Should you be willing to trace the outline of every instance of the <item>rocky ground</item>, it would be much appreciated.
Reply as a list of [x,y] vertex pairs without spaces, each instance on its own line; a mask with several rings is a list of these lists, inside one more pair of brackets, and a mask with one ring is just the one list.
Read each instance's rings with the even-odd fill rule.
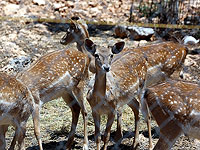
[[[49,52],[64,49],[70,47],[75,47],[75,44],[64,46],[60,44],[60,39],[64,34],[68,26],[67,24],[42,22],[27,22],[23,19],[16,21],[5,19],[0,21],[0,67],[1,71],[14,75],[21,72],[24,68],[28,67],[41,56]],[[111,21],[115,22],[118,18],[126,20],[128,17],[131,0],[125,1],[113,1],[103,0],[100,6],[99,1],[85,1],[81,2],[77,1],[66,1],[62,0],[58,1],[50,0],[39,1],[35,0],[1,0],[0,5],[0,13],[1,17],[9,16],[16,17],[46,17],[51,18],[70,17],[79,11],[82,17],[90,19],[94,19],[102,21]],[[42,107],[41,118],[41,132],[45,150],[59,150],[64,149],[71,121],[71,113],[69,108],[64,103],[62,99],[58,99],[48,103]],[[104,45],[122,40],[126,42],[126,47],[135,47],[150,44],[155,41],[137,40],[139,41],[130,40],[129,38],[121,39],[114,36],[113,26],[105,26],[89,25],[89,30],[91,38],[96,44]],[[183,68],[182,79],[197,82],[200,80],[200,44],[188,46],[190,52],[187,56]],[[132,114],[130,109],[125,106],[125,110],[123,114],[123,121],[124,139],[121,146],[122,149],[130,149],[131,147],[134,128],[134,117]],[[176,143],[173,148],[174,150],[185,149],[189,150],[194,149],[199,149],[199,143],[193,139],[182,136]],[[33,133],[33,127],[31,118],[30,118],[27,125],[26,144],[27,150],[33,150],[38,149],[36,140]],[[83,133],[83,121],[81,116],[78,125],[73,149],[82,149]],[[146,125],[142,119],[140,129],[140,145],[139,149],[148,149],[148,139]],[[89,115],[89,121],[88,125],[90,149],[95,149],[95,144],[93,136],[94,132],[94,126],[89,106],[88,105]],[[189,34],[198,38],[200,37],[199,30],[194,29],[192,30],[181,30],[182,35]],[[153,142],[156,143],[158,139],[156,126],[155,122],[152,122]],[[9,145],[14,134],[13,132],[13,128],[10,128],[7,137],[8,146]],[[116,121],[112,128],[111,140],[109,144],[110,150],[113,146],[113,133],[116,129]],[[105,127],[105,116],[102,119],[102,132]]]

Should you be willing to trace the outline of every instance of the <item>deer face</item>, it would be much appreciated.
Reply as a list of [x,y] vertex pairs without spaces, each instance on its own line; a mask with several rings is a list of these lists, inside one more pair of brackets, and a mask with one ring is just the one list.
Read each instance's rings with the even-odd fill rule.
[[70,26],[67,31],[67,32],[62,38],[60,41],[61,44],[66,45],[70,43],[71,43],[75,42],[79,44],[83,44],[84,40],[87,38],[89,38],[89,35],[87,29],[87,25],[84,23],[79,22],[80,18],[76,17],[75,19],[73,18],[72,18]]
[[94,44],[91,40],[87,39],[85,41],[85,46],[86,50],[92,54],[94,56],[95,60],[95,65],[97,70],[100,70],[104,72],[109,72],[111,68],[111,65],[114,54],[116,54],[120,53],[123,49],[125,44],[124,42],[119,42],[115,44],[110,48],[112,49],[101,46],[98,46]]

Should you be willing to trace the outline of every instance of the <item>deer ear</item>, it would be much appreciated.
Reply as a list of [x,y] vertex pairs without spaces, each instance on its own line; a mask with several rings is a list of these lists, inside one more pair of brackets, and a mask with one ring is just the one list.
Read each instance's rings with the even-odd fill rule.
[[125,43],[126,42],[118,42],[117,44],[116,42],[112,48],[112,52],[113,54],[117,54],[121,52],[123,50]]
[[93,43],[94,42],[89,39],[86,39],[84,44],[87,51],[90,52],[94,57],[94,55],[96,51],[96,45]]
[[71,20],[75,20],[76,21],[80,19],[80,17],[78,16],[73,16],[72,15]]
[[71,24],[70,22],[70,28],[74,30],[77,30],[77,27],[75,21],[74,22],[71,18],[70,20]]

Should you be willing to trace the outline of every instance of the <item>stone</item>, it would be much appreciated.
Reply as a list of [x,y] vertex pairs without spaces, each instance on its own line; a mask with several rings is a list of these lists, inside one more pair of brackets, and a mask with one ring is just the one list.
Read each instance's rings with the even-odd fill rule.
[[196,40],[193,36],[185,36],[183,39],[184,46],[185,45],[194,45],[198,43],[199,41],[200,40]]
[[130,39],[137,40],[149,40],[152,36],[154,34],[154,30],[151,28],[147,28],[135,26],[131,26],[133,27],[127,27],[127,29],[130,33]]
[[129,32],[130,31],[126,30],[126,26],[116,26],[114,29],[114,33],[116,37],[123,38],[127,38],[129,36]]
[[46,1],[44,0],[33,0],[33,3],[39,5],[40,6],[41,5],[45,5],[46,3]]
[[12,15],[17,13],[20,7],[19,5],[13,4],[10,4],[6,5],[3,9],[5,14],[8,15]]

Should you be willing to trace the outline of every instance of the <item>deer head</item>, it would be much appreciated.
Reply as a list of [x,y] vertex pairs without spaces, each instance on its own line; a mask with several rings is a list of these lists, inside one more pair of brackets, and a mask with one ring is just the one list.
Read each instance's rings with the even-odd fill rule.
[[77,46],[78,50],[83,51],[81,48],[81,47],[84,43],[84,40],[87,38],[89,38],[89,34],[87,30],[87,24],[82,20],[78,17],[74,17],[71,19],[71,23],[68,29],[67,28],[67,33],[64,35],[60,41],[61,44],[66,45],[70,43],[76,42],[77,44]]
[[87,39],[85,41],[85,49],[92,54],[95,58],[95,65],[97,70],[101,70],[101,71],[105,72],[105,73],[110,71],[111,65],[113,58],[114,55],[119,53],[123,50],[125,43],[126,42],[119,42],[115,44],[111,48],[111,50],[105,47],[95,45],[91,40]]

